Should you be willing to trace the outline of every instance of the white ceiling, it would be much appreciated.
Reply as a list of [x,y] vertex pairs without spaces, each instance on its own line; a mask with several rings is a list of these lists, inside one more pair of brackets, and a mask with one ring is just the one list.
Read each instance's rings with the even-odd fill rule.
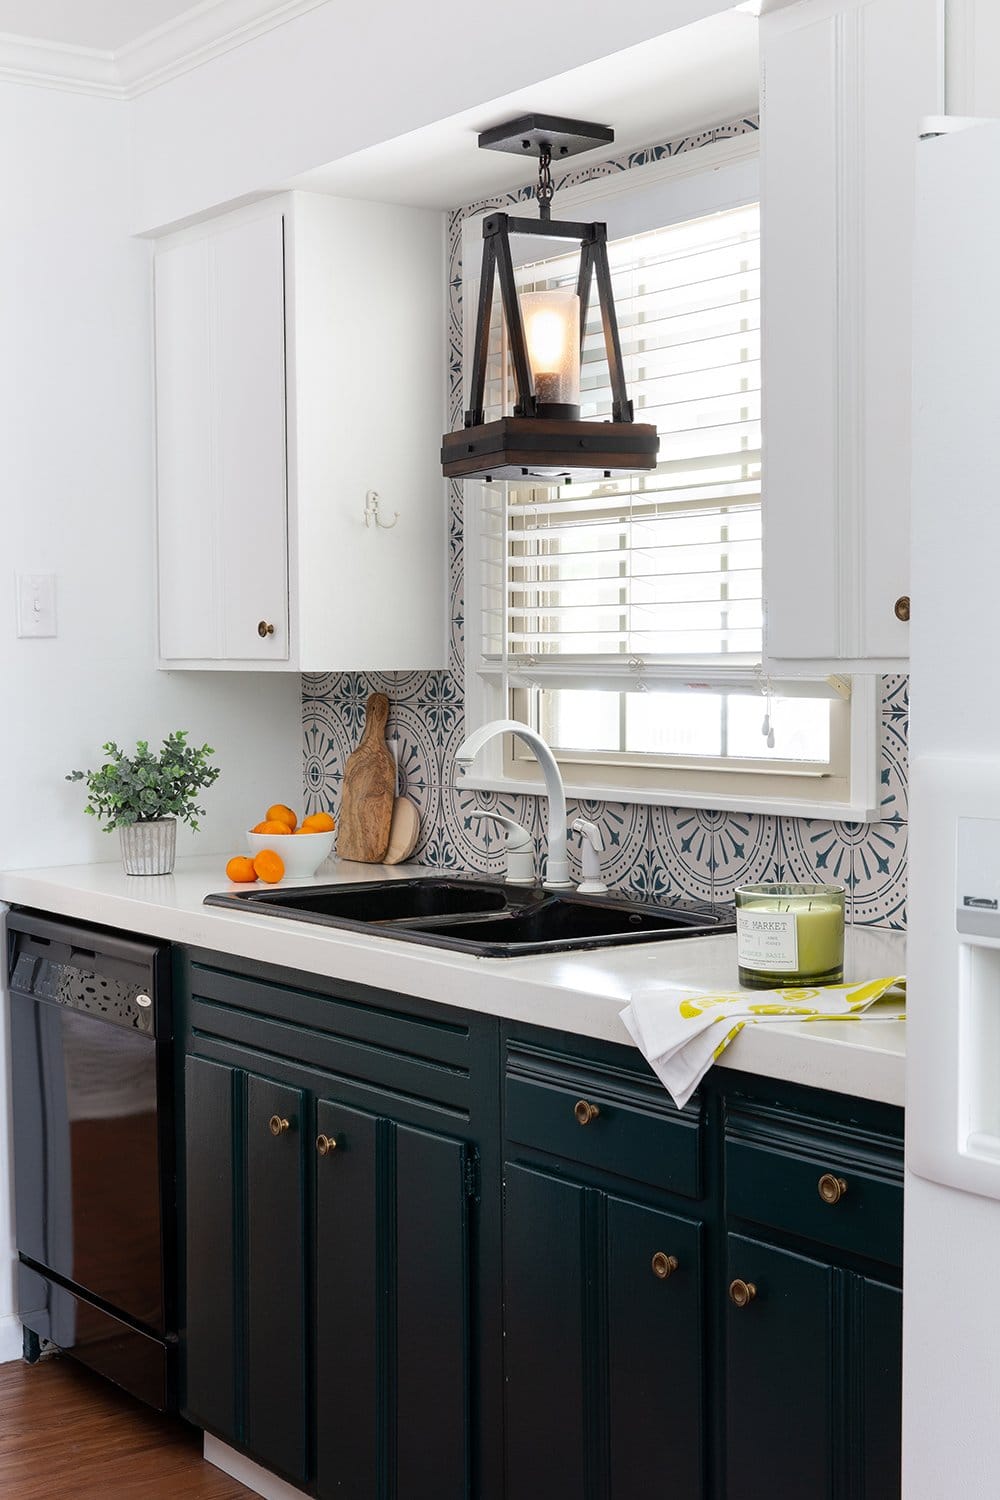
[[193,9],[204,10],[210,7],[203,2],[196,5],[190,0],[0,0],[0,33],[61,45],[75,46],[113,52]]
[[436,208],[452,208],[533,179],[535,163],[528,172],[523,158],[477,149],[477,133],[506,120],[534,111],[609,124],[615,128],[615,144],[603,154],[614,155],[739,117],[758,108],[758,20],[746,11],[733,9],[619,53],[301,175],[287,185],[303,189]]

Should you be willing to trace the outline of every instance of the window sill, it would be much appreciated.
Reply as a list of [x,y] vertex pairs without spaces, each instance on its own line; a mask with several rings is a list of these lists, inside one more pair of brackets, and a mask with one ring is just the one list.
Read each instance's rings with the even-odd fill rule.
[[[865,822],[878,820],[878,808],[865,804],[825,801],[820,797],[809,798],[739,795],[718,796],[656,788],[615,788],[567,781],[564,787],[569,800],[648,804],[653,806],[684,807],[793,817]],[[454,789],[500,792],[509,795],[546,796],[543,779],[511,778],[500,774],[474,773],[456,776]]]

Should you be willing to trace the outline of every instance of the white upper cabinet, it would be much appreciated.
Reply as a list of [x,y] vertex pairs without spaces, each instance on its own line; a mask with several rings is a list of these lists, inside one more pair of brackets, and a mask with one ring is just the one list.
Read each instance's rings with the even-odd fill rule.
[[[295,192],[162,239],[155,255],[159,652],[161,666],[262,670],[386,670],[442,667],[446,659],[446,492],[439,461],[444,386],[443,221],[438,213]],[[377,492],[382,519],[392,526],[365,525],[366,494]]]
[[768,670],[787,675],[899,669],[908,655],[907,623],[910,477],[912,262],[915,151],[922,117],[942,111],[942,0],[804,0],[761,17],[762,115],[762,181],[763,473],[765,648]]

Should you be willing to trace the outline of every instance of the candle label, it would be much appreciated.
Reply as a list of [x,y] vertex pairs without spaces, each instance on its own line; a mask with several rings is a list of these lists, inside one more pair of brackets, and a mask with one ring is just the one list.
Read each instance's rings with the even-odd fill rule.
[[792,913],[777,913],[757,911],[752,908],[737,909],[738,962],[741,968],[780,973],[793,973],[798,971],[798,936],[796,915]]

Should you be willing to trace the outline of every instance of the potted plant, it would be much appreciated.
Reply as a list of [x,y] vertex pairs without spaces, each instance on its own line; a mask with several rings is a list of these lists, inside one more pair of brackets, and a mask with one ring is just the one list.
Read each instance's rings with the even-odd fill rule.
[[196,801],[198,793],[216,782],[221,770],[208,762],[215,751],[207,745],[195,749],[187,744],[187,731],[177,731],[164,738],[159,754],[150,751],[148,742],[138,741],[133,756],[126,754],[114,741],[102,746],[106,760],[97,770],[71,772],[66,779],[72,781],[86,780],[89,797],[85,812],[102,820],[106,833],[118,827],[125,873],[132,875],[154,875],[171,873],[175,858],[177,818],[198,830],[197,818],[205,813]]

